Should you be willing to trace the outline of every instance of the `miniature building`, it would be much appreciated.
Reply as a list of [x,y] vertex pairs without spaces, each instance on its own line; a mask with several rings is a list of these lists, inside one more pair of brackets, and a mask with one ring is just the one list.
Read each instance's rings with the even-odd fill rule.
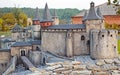
[[[54,54],[59,55],[71,57],[72,56],[80,55],[84,55],[88,54],[91,55],[92,58],[96,59],[113,58],[117,56],[117,35],[118,35],[116,30],[105,30],[104,28],[104,19],[101,13],[99,8],[98,7],[95,11],[94,2],[91,2],[90,4],[90,8],[87,14],[86,12],[83,19],[83,24],[79,24],[65,25],[56,25],[50,26],[44,29],[42,29],[42,36],[41,47],[44,51],[48,51]],[[108,49],[110,53],[111,54],[106,55],[106,53],[103,53]],[[115,41],[111,44],[110,45],[110,40],[114,40]],[[109,32],[109,35],[113,36],[109,38],[109,37],[107,33],[108,32]],[[101,36],[104,36],[102,40]],[[112,46],[108,48],[106,46]],[[93,36],[95,37],[90,37]],[[96,29],[96,33],[95,31]],[[109,39],[107,39],[108,37]],[[97,48],[96,46],[97,44]],[[99,54],[97,54],[98,52]],[[104,32],[105,31],[105,34]],[[103,34],[105,35],[102,35]],[[99,53],[100,52],[102,53]],[[99,56],[100,55],[100,58]]]

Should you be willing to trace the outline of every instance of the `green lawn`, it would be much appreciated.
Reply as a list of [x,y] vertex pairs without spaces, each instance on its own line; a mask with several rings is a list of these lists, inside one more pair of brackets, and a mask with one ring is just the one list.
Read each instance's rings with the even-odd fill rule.
[[3,35],[7,36],[5,37],[11,36],[11,31],[0,31],[0,36]]
[[118,41],[118,51],[120,55],[120,38]]

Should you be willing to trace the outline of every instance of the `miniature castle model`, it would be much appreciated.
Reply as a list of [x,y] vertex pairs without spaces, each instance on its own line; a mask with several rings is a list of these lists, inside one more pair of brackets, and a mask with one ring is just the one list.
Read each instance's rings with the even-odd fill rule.
[[[11,39],[9,40],[5,39],[3,42],[5,45],[2,46],[0,52],[0,73],[1,75],[4,71],[6,72],[2,75],[9,75],[9,73],[15,71],[16,64],[18,64],[22,62],[23,65],[27,65],[32,71],[36,69],[35,68],[33,65],[33,64],[39,66],[40,64],[45,65],[46,63],[46,55],[47,53],[51,54],[50,53],[61,56],[65,56],[70,57],[84,55],[89,55],[94,59],[103,59],[114,58],[118,56],[117,48],[118,49],[117,43],[118,31],[116,30],[106,30],[104,27],[104,18],[101,13],[99,7],[97,8],[97,12],[95,9],[94,4],[95,6],[94,2],[91,2],[89,12],[84,15],[82,24],[73,24],[59,25],[59,20],[57,16],[55,10],[53,17],[52,17],[48,8],[48,5],[46,4],[43,16],[42,20],[41,18],[40,20],[39,11],[37,7],[36,10],[35,16],[33,19],[33,25],[26,28],[22,28],[20,25],[16,25],[12,30],[12,32]],[[4,46],[8,45],[7,46],[7,47]],[[31,67],[32,64],[32,69]]]
[[91,2],[90,5],[89,13],[85,13],[83,20],[83,24],[73,25],[75,24],[67,25],[60,25],[54,26],[56,25],[51,26],[48,26],[48,27],[41,30],[42,31],[42,35],[41,48],[42,50],[51,52],[52,53],[58,55],[66,56],[70,57],[80,55],[85,55],[89,54],[93,59],[97,59],[112,58],[117,57],[117,38],[118,34],[117,30],[106,30],[104,27],[104,19],[100,11],[99,6],[96,12],[95,10],[94,3],[95,2]]

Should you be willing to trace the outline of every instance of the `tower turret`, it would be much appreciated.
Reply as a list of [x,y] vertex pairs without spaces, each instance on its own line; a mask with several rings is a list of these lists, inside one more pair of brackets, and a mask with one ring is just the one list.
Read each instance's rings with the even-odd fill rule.
[[33,25],[40,25],[40,18],[38,6],[35,11],[35,14],[33,20]]
[[57,15],[55,8],[53,14],[52,18],[54,22],[53,21],[53,25],[58,25],[59,23],[59,19]]
[[104,29],[104,24],[103,17],[99,9],[97,11],[95,10],[95,6],[94,2],[91,2],[90,4],[90,8],[88,13],[84,21],[85,25],[86,23],[86,28],[87,32],[91,32],[89,31],[93,29],[98,29],[99,30]]
[[48,7],[47,3],[46,3],[44,11],[42,21],[41,19],[41,23],[40,21],[42,27],[45,27],[53,25],[53,21],[49,10]]

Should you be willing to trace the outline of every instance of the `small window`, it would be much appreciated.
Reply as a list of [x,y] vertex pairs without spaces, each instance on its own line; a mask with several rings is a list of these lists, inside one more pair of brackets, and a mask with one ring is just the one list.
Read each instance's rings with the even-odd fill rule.
[[81,39],[81,40],[85,40],[85,38],[82,34]]
[[110,36],[112,37],[112,33]]
[[87,45],[90,45],[90,40],[88,40],[87,43]]
[[104,37],[104,35],[101,36]]

